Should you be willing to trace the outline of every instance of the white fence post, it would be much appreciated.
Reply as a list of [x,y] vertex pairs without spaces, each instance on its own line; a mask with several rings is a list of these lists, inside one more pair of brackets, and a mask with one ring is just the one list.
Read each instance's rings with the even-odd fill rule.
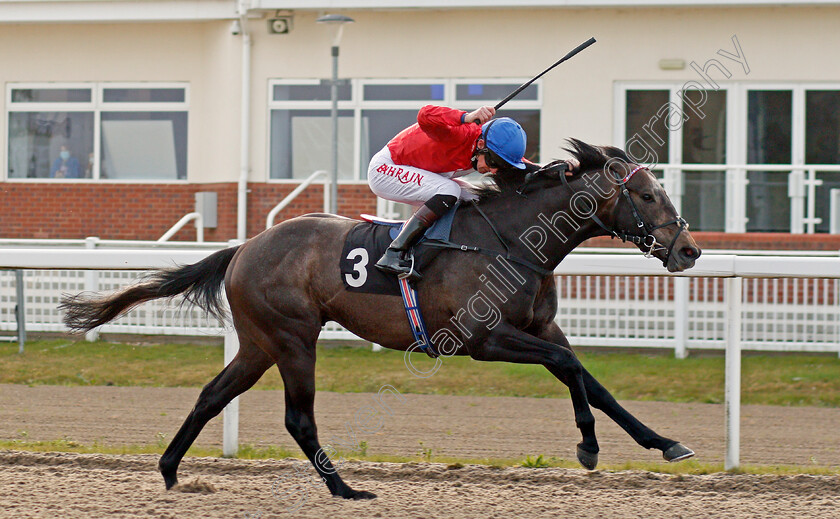
[[684,360],[687,356],[688,305],[689,299],[689,278],[685,277],[675,277],[674,282],[674,326],[675,358]]
[[25,346],[26,338],[25,283],[25,278],[23,270],[17,269],[15,273],[16,302],[15,313],[18,337],[18,342],[19,348],[18,353],[23,355]]
[[[234,457],[238,452],[239,410],[239,397],[237,396],[223,409],[223,456],[228,457]],[[238,352],[239,348],[238,336],[231,322],[231,327],[225,330],[224,341],[224,365],[226,366],[234,359]],[[236,239],[228,241],[228,247],[234,247],[243,243]]]
[[[99,288],[98,280],[99,276],[98,272],[94,270],[87,270],[84,274],[84,283],[85,291],[90,292],[96,292]],[[85,240],[85,249],[95,249],[100,241],[98,237],[87,237]],[[85,333],[85,339],[89,342],[95,342],[99,337],[99,329],[95,328]]]
[[[236,456],[238,451],[239,397],[237,396],[223,409],[223,456],[228,457]],[[224,362],[226,367],[231,362],[238,352],[239,346],[238,338],[235,329],[231,328],[225,332],[224,341]]]
[[742,278],[738,277],[726,278],[727,318],[726,350],[725,359],[725,450],[725,471],[739,467],[740,431],[740,397],[741,375],[741,344]]

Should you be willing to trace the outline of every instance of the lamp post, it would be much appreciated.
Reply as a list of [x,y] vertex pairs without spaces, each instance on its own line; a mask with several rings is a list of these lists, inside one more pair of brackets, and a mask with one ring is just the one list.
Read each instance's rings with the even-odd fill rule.
[[331,87],[331,94],[332,146],[331,169],[330,212],[337,215],[338,187],[338,88],[339,84],[346,84],[346,80],[338,81],[338,68],[339,46],[344,24],[356,21],[346,15],[332,15],[328,14],[318,18],[316,22],[335,26],[335,37],[331,46],[332,64],[332,80],[322,81],[322,85],[328,82]]

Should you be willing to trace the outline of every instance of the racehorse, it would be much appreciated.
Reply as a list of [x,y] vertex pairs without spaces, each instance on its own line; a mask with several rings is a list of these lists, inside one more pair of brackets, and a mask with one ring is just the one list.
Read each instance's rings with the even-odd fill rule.
[[[482,188],[478,202],[458,207],[449,242],[464,246],[441,250],[415,285],[428,330],[449,330],[431,340],[444,355],[469,355],[472,359],[543,365],[570,389],[576,425],[583,436],[576,453],[583,467],[595,469],[599,450],[590,404],[618,423],[644,448],[660,450],[667,461],[679,461],[695,454],[675,440],[660,436],[626,411],[580,363],[555,320],[558,295],[552,271],[571,250],[589,238],[607,234],[635,243],[645,254],[658,258],[671,273],[691,268],[701,252],[650,169],[632,162],[623,151],[612,147],[596,147],[571,138],[569,151],[581,164],[575,173],[565,172],[565,162],[558,161],[523,172],[509,171],[497,174],[494,187]],[[319,444],[314,416],[316,342],[324,322],[336,321],[360,337],[391,349],[406,351],[414,341],[399,297],[346,291],[338,269],[344,239],[359,221],[327,214],[310,214],[284,221],[241,244],[217,252],[194,264],[157,271],[144,281],[107,296],[66,295],[61,304],[68,328],[84,332],[108,322],[144,301],[180,295],[220,319],[225,317],[222,281],[240,346],[237,355],[202,391],[194,407],[160,459],[158,465],[168,489],[177,483],[177,469],[184,455],[206,423],[238,395],[251,388],[271,365],[278,366],[285,388],[285,425],[334,496],[355,499],[375,498],[373,493],[351,489],[341,478]]]

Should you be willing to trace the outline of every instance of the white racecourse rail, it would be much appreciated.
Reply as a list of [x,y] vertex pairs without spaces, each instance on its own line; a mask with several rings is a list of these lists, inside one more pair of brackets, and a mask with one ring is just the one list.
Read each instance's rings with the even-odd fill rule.
[[[682,274],[666,274],[659,261],[637,255],[576,253],[567,257],[557,269],[559,298],[558,322],[573,344],[674,347],[677,357],[685,357],[686,347],[726,348],[726,469],[739,466],[740,352],[743,344],[753,349],[796,351],[840,351],[840,309],[838,284],[840,256],[756,256],[704,253],[694,268]],[[27,328],[33,331],[64,331],[55,307],[62,292],[116,289],[137,276],[130,273],[198,261],[214,250],[154,249],[3,248],[0,257],[0,269],[25,269]],[[118,323],[102,327],[106,331],[134,333],[225,334],[225,363],[232,359],[237,347],[235,335],[194,308],[178,309],[177,304],[145,304]],[[14,330],[14,275],[0,273],[0,329]],[[238,400],[226,408],[224,453],[235,454],[238,423]],[[321,338],[353,338],[352,334],[335,327],[324,331]]]

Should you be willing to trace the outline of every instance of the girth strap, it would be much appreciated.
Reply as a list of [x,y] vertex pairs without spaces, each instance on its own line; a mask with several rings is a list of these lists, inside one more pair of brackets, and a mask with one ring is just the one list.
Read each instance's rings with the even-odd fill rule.
[[432,358],[437,358],[439,355],[428,335],[422,315],[417,297],[416,291],[410,284],[406,278],[400,278],[399,284],[407,317],[415,340],[415,344],[419,345],[419,348]]
[[474,252],[493,257],[501,256],[507,260],[525,267],[543,276],[553,275],[553,271],[539,266],[526,260],[513,256],[508,253],[504,253],[495,250],[472,246],[465,245],[443,240],[425,240],[423,245],[437,248],[459,250],[465,252]]

